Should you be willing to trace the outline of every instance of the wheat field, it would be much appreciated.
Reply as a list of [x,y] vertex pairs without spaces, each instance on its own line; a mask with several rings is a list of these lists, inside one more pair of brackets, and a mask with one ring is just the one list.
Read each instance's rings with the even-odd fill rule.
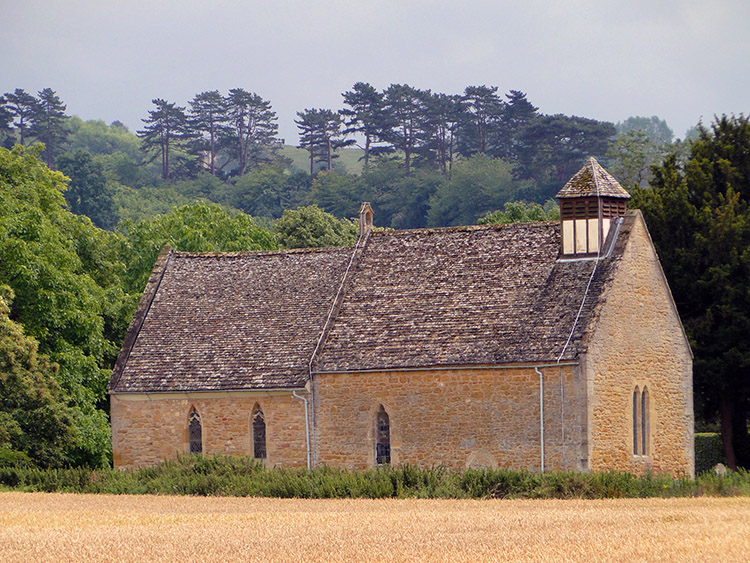
[[407,561],[638,561],[655,560],[686,561],[750,561],[750,498],[730,498],[591,500],[287,500],[252,498],[82,495],[0,492],[0,561]]

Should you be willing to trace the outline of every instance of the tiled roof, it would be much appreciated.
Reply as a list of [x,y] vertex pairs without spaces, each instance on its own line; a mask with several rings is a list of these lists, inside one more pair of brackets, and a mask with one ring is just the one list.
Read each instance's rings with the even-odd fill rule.
[[[354,371],[367,369],[553,361],[560,357],[573,326],[595,263],[591,260],[558,261],[559,245],[559,227],[557,223],[527,223],[497,226],[373,233],[351,280],[350,287],[314,365],[314,371]],[[598,264],[576,332],[562,359],[574,359],[579,351],[580,340],[608,277],[611,264],[619,258],[616,254]]]
[[595,158],[590,157],[587,162],[565,185],[556,196],[558,198],[564,198],[594,196],[612,197],[629,199],[631,197],[625,189],[597,162]]
[[[323,343],[314,360],[313,371],[317,372],[550,361],[574,359],[580,352],[585,332],[596,312],[596,305],[618,261],[635,213],[628,211],[612,256],[599,262],[577,325],[575,321],[595,263],[594,259],[559,261],[559,223],[532,223],[491,226],[372,232],[355,260]],[[195,254],[173,252],[156,266],[109,384],[113,392],[137,392],[288,388],[304,385],[309,372],[308,366],[353,252],[351,248],[263,253]],[[566,343],[575,323],[577,328],[567,348]]]
[[304,385],[310,358],[352,252],[350,248],[262,253],[196,254],[172,252],[166,264],[161,281],[150,305],[141,303],[149,308],[140,331],[135,321],[129,332],[138,332],[131,350],[123,350],[110,382],[110,389],[117,392],[147,392],[201,390],[264,389]]

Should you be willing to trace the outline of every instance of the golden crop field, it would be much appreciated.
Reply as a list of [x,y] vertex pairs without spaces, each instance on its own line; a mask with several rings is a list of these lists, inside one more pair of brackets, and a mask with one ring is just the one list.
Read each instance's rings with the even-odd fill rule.
[[394,561],[647,561],[750,561],[750,498],[587,500],[287,500],[252,498],[76,495],[72,494],[0,493],[0,561]]

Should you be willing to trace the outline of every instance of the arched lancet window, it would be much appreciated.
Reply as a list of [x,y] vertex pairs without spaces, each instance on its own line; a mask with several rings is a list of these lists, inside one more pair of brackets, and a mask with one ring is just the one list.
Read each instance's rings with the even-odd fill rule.
[[632,412],[633,436],[633,455],[639,455],[639,435],[640,425],[639,420],[640,394],[639,387],[636,386],[633,393]]
[[649,396],[647,387],[644,386],[641,395],[641,455],[649,455],[649,446],[648,442],[649,430]]
[[381,405],[376,415],[376,430],[375,453],[376,465],[390,464],[391,460],[390,437],[390,426],[389,417],[383,406]]
[[266,459],[266,427],[264,415],[259,405],[256,404],[253,410],[252,417],[253,456],[254,458],[261,459]]
[[191,454],[198,454],[202,453],[202,431],[201,418],[194,406],[192,407],[189,416],[189,423],[188,427],[189,431],[189,450]]
[[650,444],[649,443],[650,425],[649,416],[649,392],[645,385],[642,390],[636,385],[633,394],[633,454],[644,456],[649,455]]

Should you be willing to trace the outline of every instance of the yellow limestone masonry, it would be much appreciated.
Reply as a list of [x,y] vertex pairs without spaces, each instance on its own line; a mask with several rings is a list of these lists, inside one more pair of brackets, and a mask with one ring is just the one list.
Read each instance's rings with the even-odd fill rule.
[[[507,369],[439,369],[423,371],[390,371],[363,373],[320,374],[315,376],[315,441],[314,456],[316,464],[358,469],[374,466],[375,460],[375,414],[382,403],[390,418],[391,442],[391,462],[395,465],[406,463],[422,466],[443,465],[452,469],[480,466],[524,468],[538,471],[541,467],[539,378],[532,367],[519,367]],[[545,378],[545,468],[550,469],[584,469],[584,419],[585,383],[578,374],[577,366],[542,368]],[[561,409],[560,394],[565,395],[566,409]]]
[[291,396],[291,390],[273,393],[223,392],[140,394],[113,394],[111,400],[114,465],[123,468],[157,464],[161,460],[188,453],[188,414],[194,406],[201,417],[203,449],[204,454],[227,454],[252,455],[252,413],[256,403],[263,410],[266,426],[267,466],[306,466],[307,455],[304,402]]
[[[606,303],[601,308],[595,331],[595,339],[588,343],[588,351],[584,359],[588,390],[590,470],[612,469],[640,473],[648,469],[686,475],[694,475],[694,452],[692,386],[692,357],[665,279],[642,218],[639,213],[617,272],[606,294]],[[640,391],[646,386],[649,394],[647,455],[633,455],[633,391],[637,385]]]

